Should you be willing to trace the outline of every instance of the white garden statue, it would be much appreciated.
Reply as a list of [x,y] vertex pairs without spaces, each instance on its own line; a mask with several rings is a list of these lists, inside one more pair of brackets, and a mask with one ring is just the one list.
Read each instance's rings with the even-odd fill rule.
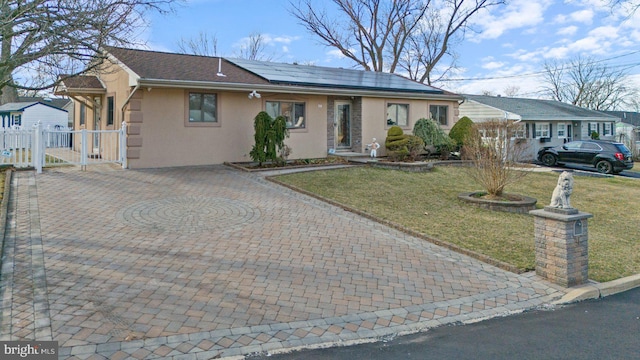
[[570,196],[572,192],[573,188],[574,180],[573,176],[571,172],[563,171],[559,176],[557,185],[554,190],[552,196],[551,200],[550,207],[555,208],[568,209],[572,209],[570,202]]

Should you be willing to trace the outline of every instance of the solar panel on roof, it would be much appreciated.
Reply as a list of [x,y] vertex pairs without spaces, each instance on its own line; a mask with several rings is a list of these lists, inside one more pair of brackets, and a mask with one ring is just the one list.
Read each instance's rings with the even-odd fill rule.
[[242,59],[226,59],[233,63],[264,78],[273,83],[280,83],[302,85],[309,85],[325,87],[331,87],[409,92],[434,93],[441,93],[443,91],[393,74],[376,72],[335,68],[255,61]]

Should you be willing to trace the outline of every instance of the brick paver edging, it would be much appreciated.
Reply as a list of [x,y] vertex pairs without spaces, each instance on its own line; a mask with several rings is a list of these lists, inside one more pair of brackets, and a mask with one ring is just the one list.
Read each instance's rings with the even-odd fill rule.
[[263,168],[249,168],[245,166],[239,165],[238,163],[224,162],[224,165],[231,167],[235,169],[250,173],[257,172],[263,172],[277,170],[290,170],[295,169],[318,168],[327,167],[339,165],[352,165],[354,164],[340,163],[335,163],[313,164],[299,165],[283,167]]
[[502,269],[518,274],[523,274],[528,270],[522,270],[512,265],[492,258],[488,256],[471,250],[465,249],[454,244],[435,238],[423,233],[414,230],[389,220],[382,219],[376,216],[333,200],[329,199],[317,194],[289,184],[280,181],[271,176],[264,178],[267,180],[290,189],[304,194],[338,207],[346,211],[348,211],[403,232],[409,235],[428,241],[436,245],[444,247],[448,249],[471,257]]
[[[2,263],[3,253],[5,234],[7,215],[8,206],[10,194],[11,181],[13,170],[9,169],[10,170],[5,171],[5,176],[4,191],[2,201],[0,204],[0,267],[2,270]],[[1,271],[0,269],[0,275]]]

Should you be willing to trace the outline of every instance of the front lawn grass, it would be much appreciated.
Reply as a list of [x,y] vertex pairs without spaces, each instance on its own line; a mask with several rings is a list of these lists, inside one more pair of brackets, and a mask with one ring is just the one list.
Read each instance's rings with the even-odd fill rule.
[[[411,173],[400,171],[364,167],[296,173],[277,177],[278,181],[295,186],[380,218],[394,222],[430,236],[491,257],[497,260],[513,265],[522,270],[532,270],[535,266],[533,216],[489,211],[458,201],[457,196],[460,192],[482,190],[467,174],[465,168],[453,167],[436,167],[433,171],[425,173]],[[589,274],[591,279],[604,282],[640,272],[640,180],[576,176],[573,194],[571,198],[572,205],[580,210],[595,215],[589,221]],[[529,196],[538,199],[538,208],[548,204],[559,174],[555,173],[531,173],[518,183],[508,188],[506,192]]]

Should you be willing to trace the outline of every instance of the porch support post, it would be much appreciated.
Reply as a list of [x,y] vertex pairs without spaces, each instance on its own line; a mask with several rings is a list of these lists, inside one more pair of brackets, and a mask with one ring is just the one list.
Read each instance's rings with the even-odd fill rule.
[[31,155],[33,164],[35,169],[37,174],[42,173],[42,170],[44,158],[43,149],[44,151],[43,140],[43,129],[42,124],[39,120],[35,125],[34,134],[34,138],[32,146]]

